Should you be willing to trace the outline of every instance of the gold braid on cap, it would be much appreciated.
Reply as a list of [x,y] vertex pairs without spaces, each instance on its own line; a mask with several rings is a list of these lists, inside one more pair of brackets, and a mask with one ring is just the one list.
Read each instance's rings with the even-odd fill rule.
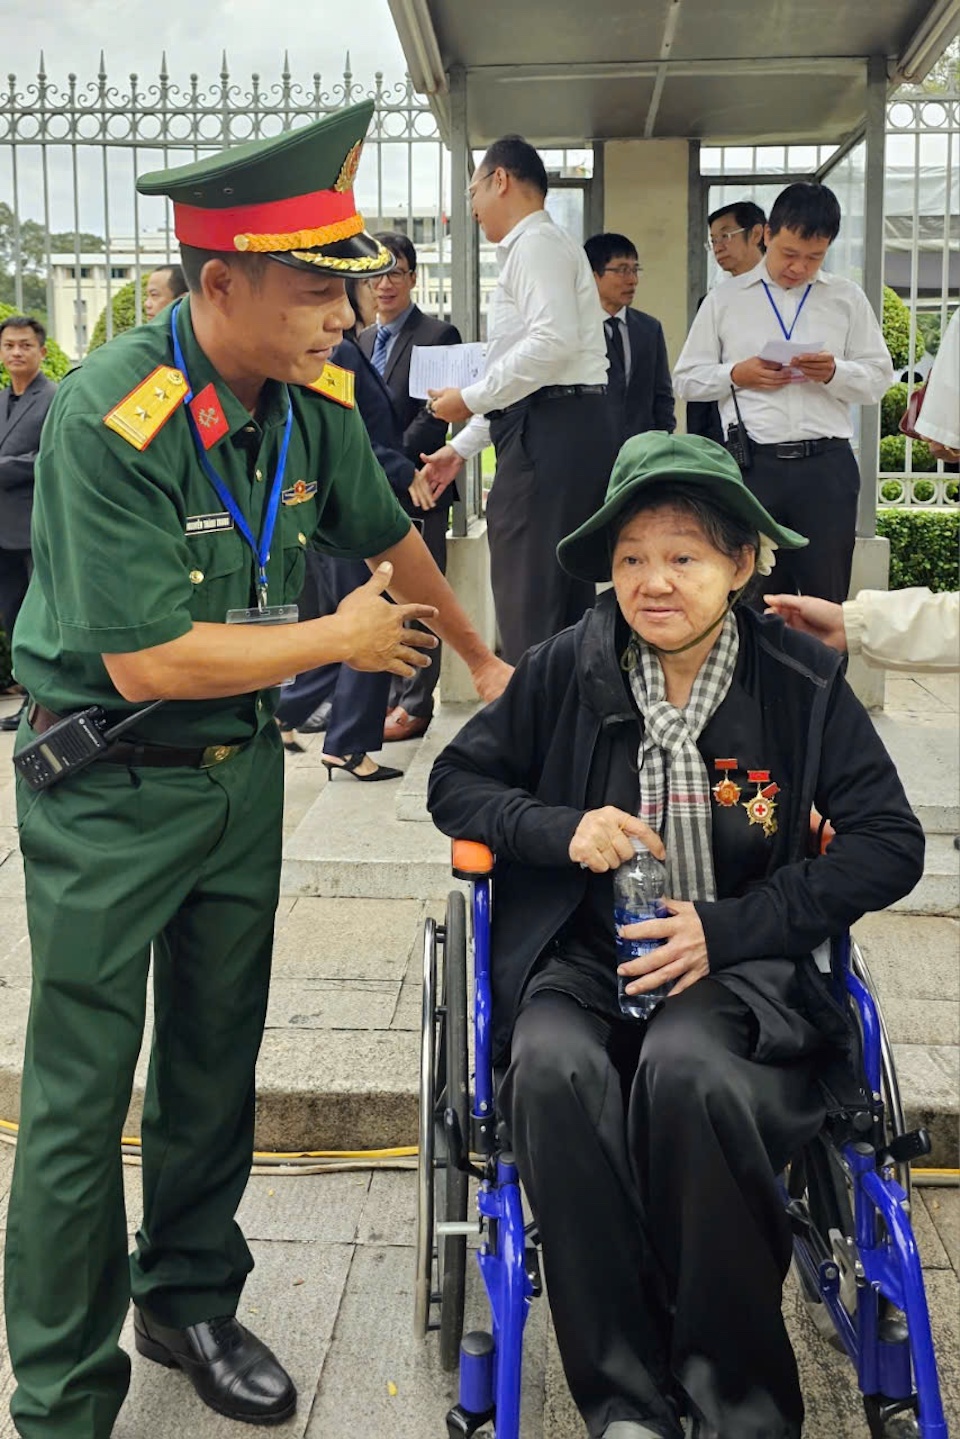
[[234,236],[234,246],[239,252],[264,253],[302,250],[324,245],[351,238],[364,230],[365,221],[359,213],[347,219],[324,226],[287,233],[261,234],[241,234]]
[[314,250],[295,250],[290,252],[294,258],[306,263],[317,265],[329,270],[338,270],[353,274],[373,270],[387,270],[393,268],[394,256],[384,246],[378,245],[377,255],[348,258],[333,257]]

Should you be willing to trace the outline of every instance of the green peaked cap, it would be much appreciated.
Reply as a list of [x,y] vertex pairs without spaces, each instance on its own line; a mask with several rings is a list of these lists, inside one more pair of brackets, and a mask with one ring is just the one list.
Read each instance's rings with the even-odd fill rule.
[[175,234],[182,244],[223,253],[261,253],[295,267],[337,275],[375,276],[394,268],[394,256],[366,232],[352,192],[363,143],[375,107],[371,100],[335,112],[299,128],[236,146],[190,164],[141,176],[136,183],[141,194],[166,196],[173,201]]
[[809,544],[804,536],[776,522],[746,486],[737,462],[722,445],[700,436],[678,436],[652,430],[628,439],[620,450],[611,473],[603,505],[592,517],[558,544],[557,553],[560,564],[569,574],[584,580],[600,582],[610,580],[613,534],[619,517],[645,487],[675,482],[679,491],[688,487],[708,494],[718,506],[785,549],[799,549]]

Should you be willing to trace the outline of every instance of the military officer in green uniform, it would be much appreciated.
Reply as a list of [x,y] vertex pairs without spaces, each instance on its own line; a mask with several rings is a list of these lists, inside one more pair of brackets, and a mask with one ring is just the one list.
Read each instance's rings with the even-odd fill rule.
[[[151,1360],[182,1368],[210,1407],[239,1421],[273,1423],[294,1412],[296,1390],[276,1357],[234,1318],[252,1256],[234,1219],[253,1151],[254,1065],[264,1024],[281,853],[282,751],[273,713],[282,680],[331,660],[408,676],[435,639],[408,626],[423,617],[466,659],[482,698],[497,695],[510,673],[477,636],[391,493],[352,404],[351,375],[326,364],[351,317],[342,279],[386,272],[395,260],[366,233],[351,188],[372,106],[361,104],[306,127],[139,181],[142,192],[171,196],[190,297],[89,357],[59,388],[38,455],[34,542],[35,576],[15,634],[15,670],[30,697],[20,748],[65,716],[98,704],[114,722],[161,699],[92,765],[39,793],[18,778],[18,809],[33,959],[33,984],[6,1249],[5,1296],[9,1348],[18,1385],[10,1409],[22,1439],[107,1439],[130,1379],[118,1336],[132,1292],[137,1350]],[[135,1252],[128,1262],[119,1144],[143,1028],[150,947],[154,966],[155,1030],[142,1126],[144,1210]],[[306,545],[369,561],[375,574],[329,618],[287,624],[302,581]]]

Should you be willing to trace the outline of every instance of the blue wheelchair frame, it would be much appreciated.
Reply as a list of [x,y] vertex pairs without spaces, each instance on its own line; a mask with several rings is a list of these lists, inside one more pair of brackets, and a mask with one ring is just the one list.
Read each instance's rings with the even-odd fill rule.
[[[807,1296],[822,1302],[855,1369],[872,1439],[880,1439],[890,1419],[912,1413],[920,1439],[947,1439],[920,1260],[909,1217],[909,1158],[928,1151],[926,1134],[905,1134],[889,1044],[861,954],[846,935],[831,955],[835,993],[849,995],[859,1015],[865,1073],[872,1101],[869,1139],[852,1138],[832,1146],[852,1194],[856,1302],[852,1315],[841,1299],[841,1265],[809,1225],[795,1224],[794,1256]],[[471,883],[474,950],[475,1083],[471,1100],[469,1148],[481,1159],[480,1169],[461,1160],[479,1180],[477,1203],[482,1239],[477,1260],[490,1305],[492,1332],[466,1334],[460,1347],[459,1402],[447,1413],[448,1436],[468,1439],[492,1419],[496,1439],[519,1439],[523,1335],[530,1304],[541,1288],[535,1234],[525,1229],[518,1172],[511,1153],[499,1149],[496,1122],[492,1044],[492,989],[490,967],[493,860],[487,869],[454,863],[454,876]],[[905,1324],[883,1317],[886,1304],[905,1316]],[[790,1211],[791,1199],[783,1185],[784,1201]]]

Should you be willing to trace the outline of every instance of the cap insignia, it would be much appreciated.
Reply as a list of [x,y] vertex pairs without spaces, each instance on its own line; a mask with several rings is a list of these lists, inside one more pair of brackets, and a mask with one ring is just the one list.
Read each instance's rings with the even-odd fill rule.
[[363,145],[362,140],[355,143],[347,154],[333,188],[337,192],[343,193],[352,189],[358,168]]

